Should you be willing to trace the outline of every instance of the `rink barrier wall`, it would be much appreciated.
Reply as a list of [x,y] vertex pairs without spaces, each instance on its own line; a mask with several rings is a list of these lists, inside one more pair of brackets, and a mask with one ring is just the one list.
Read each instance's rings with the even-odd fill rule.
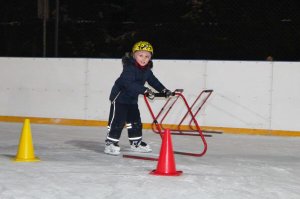
[[[213,61],[205,60],[153,60],[154,66],[153,71],[157,78],[170,90],[184,89],[184,95],[188,103],[192,103],[200,92],[205,89],[213,89],[214,91],[196,118],[200,126],[221,129],[225,132],[258,133],[265,134],[286,132],[296,135],[300,130],[299,114],[300,110],[300,62]],[[57,58],[26,58],[0,57],[0,77],[1,81],[0,88],[0,116],[19,117],[28,117],[39,118],[45,122],[70,125],[77,124],[93,124],[98,125],[98,121],[106,121],[108,117],[110,104],[108,98],[112,84],[120,74],[122,68],[120,59]],[[187,111],[181,100],[173,109],[165,120],[163,124],[177,124]],[[153,120],[142,97],[140,95],[139,104],[142,120],[145,124],[149,124]],[[166,99],[156,99],[150,102],[154,113],[158,113]],[[188,121],[182,124],[187,125]]]
[[[23,123],[25,119],[30,119],[31,123],[36,124],[47,124],[56,125],[77,126],[93,126],[106,127],[108,122],[109,121],[87,120],[73,119],[51,118],[24,117],[6,116],[0,116],[0,122],[6,122]],[[259,129],[234,128],[218,127],[201,126],[201,130],[214,132],[219,132],[231,134],[238,134],[257,135],[280,136],[300,137],[300,132],[294,131],[273,130]],[[171,124],[164,124],[164,128],[176,129],[177,125]],[[144,123],[143,126],[144,129],[152,129],[152,124],[148,123]],[[191,128],[187,125],[182,125],[181,128],[183,130],[188,130]]]

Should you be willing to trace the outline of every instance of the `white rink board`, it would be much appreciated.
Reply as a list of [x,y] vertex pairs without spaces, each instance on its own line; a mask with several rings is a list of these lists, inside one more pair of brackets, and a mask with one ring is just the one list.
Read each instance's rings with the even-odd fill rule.
[[207,86],[213,88],[214,92],[211,99],[206,106],[206,121],[205,125],[210,126],[235,127],[243,127],[251,128],[268,129],[270,125],[270,120],[269,116],[270,110],[270,94],[272,65],[268,62],[216,62],[212,61],[208,63],[207,70],[208,75],[207,80]]
[[58,59],[6,58],[0,58],[1,70],[0,77],[2,82],[1,87],[1,97],[0,101],[2,105],[0,108],[1,115],[8,116],[29,116],[38,117],[61,118],[80,118],[84,115],[85,93],[85,73],[87,60],[83,59]]
[[272,107],[272,115],[271,113],[272,121],[272,129],[278,129],[283,130],[289,127],[295,130],[300,130],[300,64],[298,63],[276,62],[278,63],[274,63],[273,76],[273,84]]
[[87,104],[86,115],[85,119],[94,120],[108,120],[109,108],[110,104],[109,100],[109,96],[110,90],[114,82],[119,75],[122,70],[121,59],[89,59],[88,63],[87,80],[87,89],[86,93],[87,97]]
[[[170,89],[183,88],[186,99],[191,104],[202,89],[214,89],[213,93],[197,117],[201,126],[211,126],[241,128],[300,131],[299,117],[300,109],[299,101],[300,95],[300,62],[261,62],[182,60],[154,60],[154,73],[166,87]],[[1,77],[0,94],[0,116],[22,116],[75,119],[107,120],[110,104],[108,99],[111,88],[115,80],[120,74],[122,70],[121,59],[89,59],[51,58],[0,58]],[[164,122],[176,125],[186,111],[184,104],[179,101],[168,117]],[[139,101],[143,122],[148,123],[153,121],[141,95]],[[159,99],[151,102],[152,109],[157,113],[164,103],[165,99]]]

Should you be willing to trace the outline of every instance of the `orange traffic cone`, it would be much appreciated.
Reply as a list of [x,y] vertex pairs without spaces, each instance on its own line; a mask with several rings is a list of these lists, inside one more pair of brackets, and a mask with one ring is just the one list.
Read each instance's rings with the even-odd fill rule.
[[150,174],[156,175],[171,176],[178,176],[182,174],[182,171],[176,171],[176,167],[175,162],[173,149],[170,131],[169,129],[166,129],[164,133],[164,134],[161,147],[160,154],[156,170],[153,170]]
[[18,150],[16,157],[15,156],[14,161],[19,162],[35,162],[40,161],[39,158],[35,157],[34,155],[34,151],[31,133],[30,122],[30,120],[29,119],[25,119],[23,127],[22,132],[20,139]]

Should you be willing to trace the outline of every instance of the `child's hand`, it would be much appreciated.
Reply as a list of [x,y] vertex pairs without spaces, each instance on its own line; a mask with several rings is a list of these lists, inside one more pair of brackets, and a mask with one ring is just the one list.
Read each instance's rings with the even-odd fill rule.
[[155,94],[151,89],[147,88],[144,94],[150,99],[153,100],[155,98]]
[[169,90],[165,88],[165,89],[162,90],[162,93],[165,94],[166,99],[167,98],[171,96],[172,94],[173,93]]

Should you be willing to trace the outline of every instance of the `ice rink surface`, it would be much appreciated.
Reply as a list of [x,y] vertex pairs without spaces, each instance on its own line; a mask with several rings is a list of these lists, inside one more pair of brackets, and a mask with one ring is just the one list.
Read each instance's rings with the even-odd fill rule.
[[[36,156],[40,158],[41,162],[17,163],[10,160],[16,155],[23,123],[1,123],[0,124],[0,199],[68,199],[131,198],[156,198],[221,199],[300,199],[300,137],[281,137],[242,135],[218,134],[206,138],[208,145],[208,152],[202,157],[194,157],[179,155],[175,155],[176,169],[184,172],[181,176],[156,176],[148,174],[158,165],[156,161],[128,159],[121,156],[111,156],[103,153],[106,128],[102,127],[86,127],[31,124],[31,130]],[[172,136],[174,150],[192,152],[200,151],[202,143],[199,137],[191,136],[176,136]],[[150,144],[154,151],[149,156],[158,157],[161,144],[160,136],[147,129],[144,133],[144,140]],[[128,152],[129,146],[126,129],[124,130],[120,144],[123,154],[133,154]]]

